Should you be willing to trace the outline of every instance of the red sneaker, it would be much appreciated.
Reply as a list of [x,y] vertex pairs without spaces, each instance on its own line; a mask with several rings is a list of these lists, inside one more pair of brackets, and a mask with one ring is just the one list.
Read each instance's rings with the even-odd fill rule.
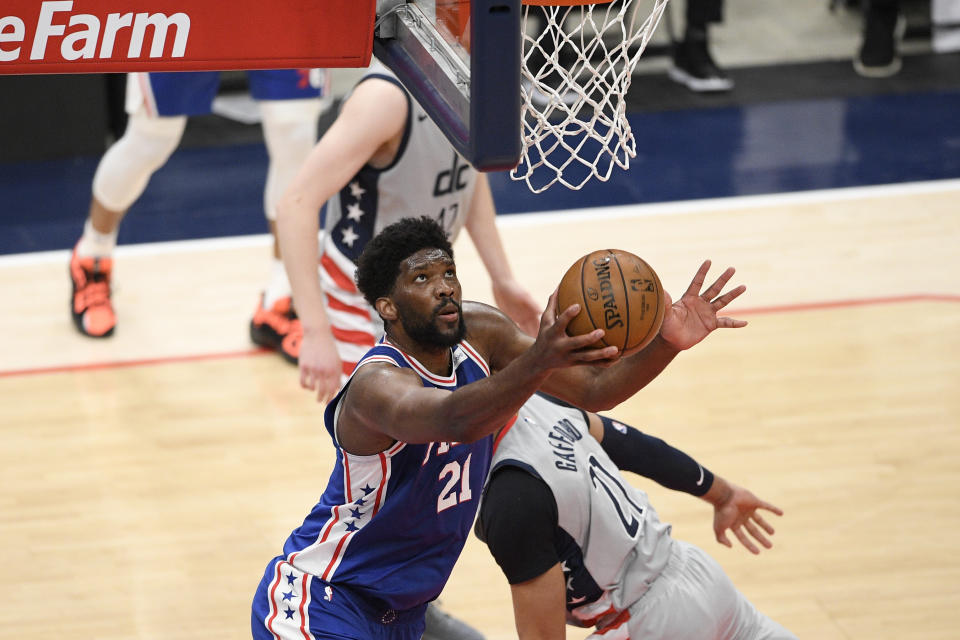
[[117,321],[110,299],[110,283],[112,268],[112,257],[78,257],[75,248],[69,264],[72,287],[71,313],[75,325],[80,332],[87,336],[99,338],[112,336]]
[[298,362],[299,351],[303,333],[301,324],[293,309],[291,296],[283,297],[276,300],[270,309],[263,308],[263,300],[262,295],[250,325],[250,337],[255,344],[272,349],[277,350],[285,359],[294,364]]

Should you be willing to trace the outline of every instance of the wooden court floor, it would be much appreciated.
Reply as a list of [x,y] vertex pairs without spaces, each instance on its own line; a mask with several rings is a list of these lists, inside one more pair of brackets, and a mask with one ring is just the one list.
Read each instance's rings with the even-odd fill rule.
[[[807,639],[957,639],[960,626],[960,324],[960,182],[502,218],[502,232],[518,277],[543,301],[572,261],[593,248],[616,247],[639,253],[657,269],[670,293],[679,295],[703,258],[734,267],[748,291],[733,309],[751,322],[743,330],[720,332],[679,358],[651,386],[609,413],[685,449],[710,468],[783,508],[772,550],[757,557],[713,543],[709,506],[635,478],[679,538],[698,544],[719,560],[742,591],[762,610]],[[110,342],[87,341],[73,332],[67,313],[66,253],[0,259],[0,527],[0,638],[249,638],[249,603],[264,567],[321,494],[333,459],[318,407],[298,386],[295,370],[277,357],[250,349],[245,330],[266,270],[267,246],[262,239],[131,248],[118,255],[116,303],[122,324]],[[472,538],[443,595],[444,606],[497,639],[515,637],[508,587],[481,543]],[[489,300],[489,288],[468,239],[456,247],[466,297]],[[568,639],[587,635],[571,628]]]

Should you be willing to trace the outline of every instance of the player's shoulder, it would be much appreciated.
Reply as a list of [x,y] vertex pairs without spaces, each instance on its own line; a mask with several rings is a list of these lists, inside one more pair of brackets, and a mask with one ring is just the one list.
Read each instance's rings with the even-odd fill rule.
[[365,358],[352,375],[348,383],[352,391],[358,391],[355,396],[364,396],[371,393],[380,392],[385,392],[399,384],[409,383],[420,387],[420,381],[418,375],[412,369],[401,364],[401,358],[384,351],[383,353],[370,357]]
[[466,300],[461,303],[467,330],[467,338],[472,342],[486,342],[516,328],[512,320],[496,307],[480,302]]
[[477,348],[494,370],[499,369],[528,347],[527,341],[532,342],[531,338],[522,333],[514,322],[500,310],[490,305],[474,301],[463,301],[462,307],[467,330],[467,340]]

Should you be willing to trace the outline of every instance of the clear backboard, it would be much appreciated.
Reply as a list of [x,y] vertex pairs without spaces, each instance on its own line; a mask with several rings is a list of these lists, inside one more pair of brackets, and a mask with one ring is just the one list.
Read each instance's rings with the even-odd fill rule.
[[374,55],[395,72],[461,154],[479,170],[500,170],[513,168],[520,158],[520,0],[378,0],[374,47]]

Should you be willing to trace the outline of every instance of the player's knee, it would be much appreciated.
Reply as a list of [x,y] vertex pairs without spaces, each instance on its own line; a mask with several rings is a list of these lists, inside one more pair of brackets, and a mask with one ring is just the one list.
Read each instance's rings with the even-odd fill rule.
[[304,159],[317,140],[318,121],[323,103],[321,99],[310,99],[259,101],[265,140],[272,161],[299,163]]
[[186,116],[151,118],[139,112],[131,115],[125,133],[105,154],[98,167],[94,178],[93,189],[94,196],[110,210],[124,211],[141,195],[151,175],[167,161],[180,142],[186,123]]

